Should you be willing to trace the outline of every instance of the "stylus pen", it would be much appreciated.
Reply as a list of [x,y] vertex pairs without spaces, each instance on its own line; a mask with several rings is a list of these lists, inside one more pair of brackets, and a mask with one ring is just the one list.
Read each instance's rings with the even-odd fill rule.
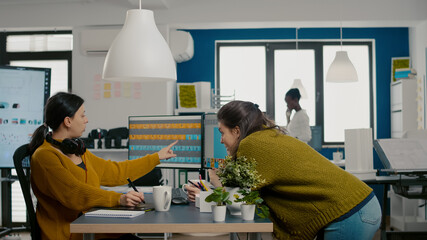
[[[128,181],[130,186],[135,190],[133,191],[139,192],[134,184],[130,179],[131,178],[127,178],[127,182]],[[142,200],[143,203],[146,203],[144,202],[146,201]]]

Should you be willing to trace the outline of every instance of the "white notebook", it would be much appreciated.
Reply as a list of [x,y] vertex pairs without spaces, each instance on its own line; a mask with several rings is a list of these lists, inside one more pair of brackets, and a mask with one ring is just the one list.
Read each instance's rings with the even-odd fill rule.
[[137,211],[121,210],[117,210],[99,209],[101,210],[97,210],[85,213],[85,216],[90,217],[103,217],[122,218],[133,218],[137,216],[141,215],[145,213],[145,211]]

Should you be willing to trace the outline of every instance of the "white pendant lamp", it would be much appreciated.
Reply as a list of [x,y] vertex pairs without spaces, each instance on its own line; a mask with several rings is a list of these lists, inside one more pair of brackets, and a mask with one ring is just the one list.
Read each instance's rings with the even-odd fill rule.
[[350,60],[348,56],[347,51],[342,51],[342,25],[340,28],[341,50],[336,52],[336,55],[328,70],[326,77],[326,82],[344,83],[353,82],[357,82],[358,80],[357,72],[354,66]]
[[153,12],[150,10],[141,9],[141,1],[139,9],[128,10],[125,23],[122,29],[114,40],[108,51],[104,64],[102,76],[103,80],[116,81],[132,82],[151,81],[176,81],[176,65],[169,47],[165,40],[157,28],[154,19]]
[[308,97],[306,90],[303,85],[301,81],[301,79],[294,79],[293,83],[291,87],[292,88],[297,88],[299,91],[301,95],[302,100],[303,99],[307,99]]

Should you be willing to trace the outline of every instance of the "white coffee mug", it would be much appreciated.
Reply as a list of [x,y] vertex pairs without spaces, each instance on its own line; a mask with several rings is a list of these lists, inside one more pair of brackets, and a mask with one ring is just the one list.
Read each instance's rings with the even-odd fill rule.
[[341,161],[343,156],[342,157],[342,152],[333,152],[333,161],[335,162],[339,162]]
[[172,186],[154,186],[153,188],[153,192],[154,206],[156,211],[169,211],[171,203]]

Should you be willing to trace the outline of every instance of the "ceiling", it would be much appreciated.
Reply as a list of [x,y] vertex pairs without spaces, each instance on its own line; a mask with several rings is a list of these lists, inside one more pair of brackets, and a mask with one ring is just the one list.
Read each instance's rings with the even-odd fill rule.
[[[427,0],[285,0],[141,0],[142,9],[149,9],[155,12],[156,23],[169,25],[176,28],[196,29],[227,28],[311,27],[339,27],[341,22],[344,27],[408,27],[415,26],[421,22],[427,21]],[[75,21],[79,25],[89,22],[88,24],[114,24],[114,22],[123,22],[123,13],[126,9],[139,8],[139,0],[0,0],[0,5],[4,12],[0,11],[4,14],[8,14],[7,8],[24,13],[36,9],[43,15],[41,8],[55,9],[54,15],[62,16],[65,25],[69,25],[68,22]],[[90,11],[95,11],[94,8],[106,14],[105,19],[94,20],[89,18]],[[73,20],[65,18],[69,11],[80,13],[82,19]],[[13,19],[12,11],[7,19]]]

